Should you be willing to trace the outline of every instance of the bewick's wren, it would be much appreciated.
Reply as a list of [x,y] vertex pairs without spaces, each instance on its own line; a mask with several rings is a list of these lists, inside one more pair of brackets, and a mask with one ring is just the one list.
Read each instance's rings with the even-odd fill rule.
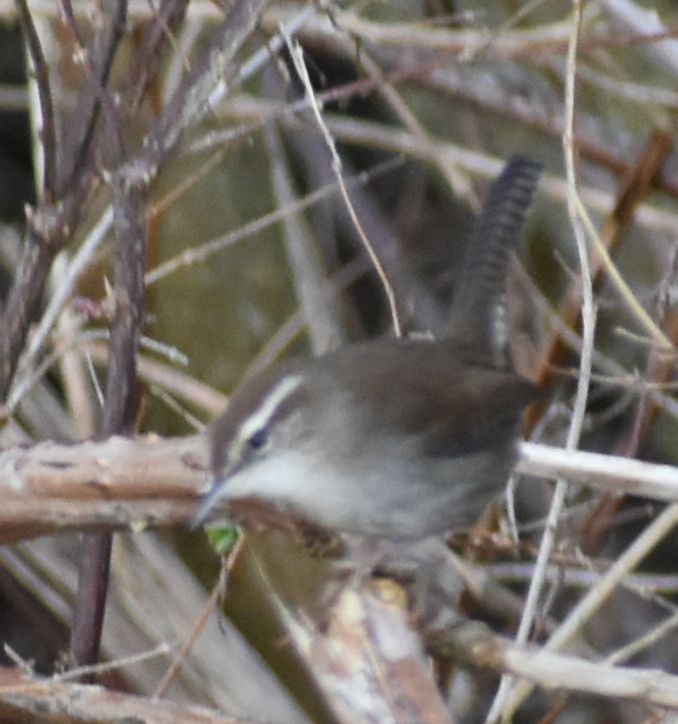
[[211,463],[216,482],[193,519],[196,524],[208,518],[222,501],[244,501],[269,505],[332,531],[396,539],[423,537],[473,523],[491,497],[501,489],[513,466],[521,411],[538,396],[537,388],[514,372],[508,358],[504,313],[505,278],[508,258],[518,239],[541,167],[527,158],[513,157],[493,186],[475,226],[453,304],[447,336],[437,342],[420,339],[381,339],[360,344],[315,359],[278,365],[240,388],[212,429]]

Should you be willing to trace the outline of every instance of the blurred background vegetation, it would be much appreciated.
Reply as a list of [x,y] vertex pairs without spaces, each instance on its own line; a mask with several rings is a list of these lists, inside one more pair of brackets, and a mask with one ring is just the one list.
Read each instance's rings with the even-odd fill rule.
[[[546,172],[511,279],[510,308],[514,357],[524,375],[553,381],[553,402],[527,430],[535,439],[562,445],[569,420],[579,354],[577,314],[569,321],[563,295],[578,286],[577,256],[567,214],[563,164],[564,90],[571,5],[565,2],[456,2],[452,0],[404,0],[347,4],[270,3],[237,61],[239,70],[263,48],[264,62],[184,135],[151,187],[147,213],[148,272],[192,248],[200,255],[148,284],[146,318],[141,372],[145,388],[137,430],[177,436],[203,430],[244,376],[288,354],[317,354],[339,344],[390,332],[389,309],[336,185],[331,159],[284,47],[264,49],[283,23],[293,22],[329,129],[337,144],[353,204],[396,292],[405,330],[433,334],[445,315],[468,230],[489,182],[513,153],[528,154],[544,163]],[[638,300],[674,344],[678,333],[678,159],[675,148],[678,101],[678,13],[674,2],[601,2],[586,3],[577,62],[576,145],[580,189],[599,229],[608,228],[614,262]],[[598,316],[593,382],[582,448],[678,464],[678,407],[674,396],[675,357],[661,356],[604,273],[596,282]],[[12,409],[2,433],[2,446],[48,438],[68,441],[95,435],[100,414],[97,387],[105,365],[106,283],[111,268],[107,243],[93,255],[42,355],[17,374],[18,383],[42,372]],[[108,658],[121,657],[184,636],[201,605],[219,567],[200,533],[167,532],[160,535],[118,535],[103,646]],[[43,672],[52,671],[64,647],[74,587],[73,538],[35,540],[0,551],[0,636]],[[25,204],[36,204],[34,163],[39,154],[35,95],[27,78],[24,40],[13,4],[0,1],[0,292],[6,295],[21,250]],[[562,533],[563,566],[581,566],[577,552],[586,547],[592,569],[608,565],[657,512],[647,501],[620,500],[602,513],[590,491],[572,491],[573,513]],[[327,717],[290,651],[281,644],[265,594],[246,555],[234,573],[227,611],[305,710],[318,721]],[[123,128],[129,153],[140,147],[158,113],[212,36],[229,3],[194,0],[163,52],[167,53],[139,111]],[[588,633],[600,651],[612,650],[676,609],[676,541],[673,535],[647,564],[648,597],[622,591]],[[77,115],[83,76],[59,3],[28,3],[45,53],[58,123],[66,127]],[[266,718],[265,697],[234,695],[225,684],[216,632],[213,650],[199,640],[168,695],[223,708],[233,714]],[[132,70],[142,29],[157,21],[150,3],[132,2],[109,86],[122,88]],[[44,304],[58,287],[71,258],[100,219],[111,195],[104,176],[53,269]],[[640,721],[646,710],[610,702],[572,701],[569,721]],[[481,721],[495,682],[474,678],[457,704],[460,721]],[[156,659],[116,673],[114,685],[149,693],[167,665]],[[294,589],[302,566],[317,569],[277,539],[261,544]],[[521,523],[542,520],[551,487],[535,485],[516,499]],[[522,592],[530,571],[511,579],[508,563],[531,563],[539,528],[526,530],[524,547],[493,559],[507,564],[506,581]],[[634,662],[678,671],[676,649],[663,640],[642,652]],[[208,254],[201,249],[278,209],[281,218]],[[101,20],[99,3],[79,0],[72,5],[86,38],[93,36]],[[545,346],[560,317],[573,328],[571,338],[556,355]],[[293,202],[330,185],[325,197],[299,214],[290,213]],[[554,616],[572,604],[573,589],[554,587]],[[535,721],[549,709],[550,701],[536,697],[521,721]],[[291,701],[268,720],[304,719]],[[68,371],[63,351],[66,334],[79,371]],[[499,626],[510,632],[514,623],[509,615]],[[161,615],[175,605],[176,617]],[[54,350],[50,365],[39,365]]]

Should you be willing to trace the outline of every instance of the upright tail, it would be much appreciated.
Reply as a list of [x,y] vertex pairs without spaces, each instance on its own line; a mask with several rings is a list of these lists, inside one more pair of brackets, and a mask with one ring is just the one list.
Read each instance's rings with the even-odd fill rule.
[[508,162],[499,176],[492,184],[469,240],[467,253],[453,301],[446,336],[453,339],[457,352],[471,361],[506,369],[510,367],[507,351],[507,336],[505,306],[507,265],[510,253],[517,245],[527,212],[533,197],[542,167],[538,162],[523,156],[514,156]]

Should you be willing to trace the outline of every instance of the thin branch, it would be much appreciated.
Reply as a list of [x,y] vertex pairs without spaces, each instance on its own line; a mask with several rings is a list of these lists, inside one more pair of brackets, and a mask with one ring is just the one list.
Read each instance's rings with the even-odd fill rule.
[[556,654],[551,651],[532,647],[520,646],[504,638],[491,633],[487,627],[478,623],[469,623],[457,627],[442,635],[435,643],[436,650],[443,651],[475,665],[497,671],[510,672],[513,676],[530,681],[531,688],[536,685],[548,690],[574,691],[604,697],[637,701],[647,706],[656,706],[678,711],[678,678],[661,670],[616,667],[597,661],[586,661],[570,655]]
[[[621,182],[612,210],[607,213],[602,229],[601,236],[607,249],[612,250],[618,245],[623,234],[631,224],[636,210],[671,148],[670,139],[665,133],[653,133],[633,167]],[[541,359],[537,376],[538,382],[543,385],[547,385],[554,379],[554,367],[562,363],[564,359],[563,354],[564,336],[562,332],[562,324],[552,326],[541,345]],[[572,279],[559,304],[559,320],[569,327],[574,327],[580,314],[581,296],[578,280]],[[604,269],[601,254],[593,252],[590,259],[592,277],[597,285],[602,282]]]
[[[490,46],[486,47],[488,31],[471,28],[442,28],[429,24],[401,22],[380,22],[361,17],[352,10],[333,9],[334,23],[328,23],[325,17],[318,13],[305,22],[299,32],[301,38],[323,39],[329,45],[338,33],[349,32],[357,39],[372,45],[395,48],[406,47],[411,50],[419,49],[436,52],[446,52],[456,55],[470,54],[473,48],[483,48],[483,57],[511,58],[543,52],[554,53],[557,49],[566,47],[569,35],[569,22],[563,21],[531,27],[521,27],[503,31],[498,37],[494,37]],[[275,27],[289,17],[291,8],[284,6],[273,6],[262,19],[266,27]]]
[[[29,232],[22,259],[0,319],[0,400],[5,398],[30,325],[36,317],[48,273],[54,254],[64,246],[78,220],[85,201],[93,187],[93,169],[86,167],[69,181],[67,195],[54,206],[42,206],[28,218]],[[215,85],[223,81],[222,76],[225,68],[229,78],[238,76],[231,61],[254,29],[257,19],[267,0],[237,0],[216,34],[213,42],[184,80],[150,133],[143,148],[129,163],[134,166],[136,176],[148,184],[152,182],[167,154],[175,145],[181,133],[189,124],[197,122],[209,111],[207,100]]]
[[[153,693],[153,699],[158,699],[163,696],[179,670],[183,661],[188,655],[195,641],[204,629],[208,619],[214,612],[225,593],[227,580],[226,569],[223,565],[219,577],[204,605],[202,610],[196,618],[187,636],[177,651],[177,655],[163,676]],[[242,537],[236,544],[236,550],[242,545]]]
[[[115,692],[100,686],[88,686],[80,684],[54,682],[49,679],[38,681],[19,676],[19,683],[7,688],[7,693],[0,692],[0,716],[5,721],[16,721],[18,710],[25,721],[36,720],[35,713],[40,712],[41,718],[65,721],[120,721],[153,722],[160,724],[179,722],[187,724],[233,724],[234,718],[216,710],[201,706],[184,704]],[[14,694],[12,688],[17,690]]]
[[[630,29],[636,34],[640,33],[644,35],[661,35],[671,31],[675,32],[675,28],[667,28],[661,21],[659,14],[655,9],[645,8],[631,0],[603,0],[601,4],[609,16],[613,17],[619,26]],[[647,45],[644,50],[645,54],[652,59],[658,67],[663,70],[670,68],[674,76],[678,71],[678,41],[667,36],[664,40]]]
[[133,59],[132,65],[127,74],[127,88],[122,92],[126,99],[124,111],[129,117],[133,117],[138,110],[140,104],[148,88],[155,77],[164,58],[162,51],[162,42],[174,43],[173,33],[182,23],[189,5],[188,0],[162,0],[160,8],[156,10],[155,3],[147,3],[147,7],[151,10],[152,18],[146,24]]
[[[555,633],[551,635],[543,649],[551,651],[560,649],[573,639],[576,635],[601,608],[628,574],[635,569],[640,562],[678,525],[678,503],[669,506],[640,534],[602,577],[568,614]],[[505,708],[507,713],[515,712],[521,702],[527,698],[532,689],[530,684],[520,683],[515,689]]]
[[[574,136],[575,90],[577,49],[581,25],[583,5],[581,0],[574,0],[568,59],[568,68],[566,88],[566,117],[563,141],[569,191],[568,198],[568,208],[579,260],[582,297],[583,342],[580,360],[580,371],[573,411],[565,446],[567,451],[574,451],[578,446],[587,404],[591,372],[595,330],[595,312],[593,302],[593,291],[588,248],[579,209],[574,202],[578,197],[573,140]],[[565,502],[568,482],[564,479],[558,479],[554,492],[532,579],[529,586],[524,609],[516,635],[516,644],[523,644],[527,641],[533,626],[546,577],[549,560],[555,546],[558,524]],[[497,694],[487,718],[489,722],[495,722],[502,718],[510,717],[514,710],[504,708],[511,695],[516,680],[511,677],[503,677]]]
[[351,202],[343,175],[341,160],[336,149],[336,145],[324,121],[305,63],[301,46],[288,38],[287,46],[317,123],[320,129],[332,159],[332,168],[347,209],[356,230],[378,276],[386,295],[390,311],[394,334],[397,338],[402,335],[400,319],[394,291],[381,262],[368,238]]
[[[139,377],[151,384],[171,392],[173,396],[178,398],[196,408],[210,418],[222,412],[227,403],[228,398],[216,389],[173,367],[144,355],[140,355],[137,361]],[[84,352],[99,364],[107,366],[108,362],[108,349],[101,343],[89,342],[84,345]],[[144,337],[141,341],[143,347]]]
[[269,0],[236,0],[226,18],[220,25],[210,45],[182,81],[179,87],[163,111],[155,127],[149,134],[142,150],[135,160],[138,174],[147,178],[149,182],[156,176],[160,165],[166,155],[176,144],[183,131],[203,118],[210,110],[209,99],[215,88],[223,84],[225,91],[232,89],[231,81],[237,77],[238,72],[233,62],[234,57],[254,30],[258,19]]
[[[362,68],[375,83],[378,90],[382,96],[388,103],[404,126],[423,144],[431,144],[431,138],[427,130],[405,100],[394,84],[388,81],[377,63],[366,50],[362,49],[358,56]],[[440,172],[446,180],[452,193],[459,198],[468,200],[471,207],[477,212],[480,206],[479,200],[467,175],[463,173],[457,168],[448,164],[441,158],[438,162],[438,167]],[[436,158],[435,154],[431,154],[431,158]]]
[[[346,336],[342,327],[340,307],[333,295],[325,265],[308,223],[300,214],[285,216],[284,233],[285,247],[300,307],[306,320],[312,352],[316,355],[327,353],[341,346]],[[292,178],[279,133],[276,129],[268,127],[265,132],[265,139],[270,162],[270,178],[278,207],[287,208],[295,202]]]
[[[481,178],[491,179],[497,176],[503,167],[504,161],[485,153],[470,150],[466,147],[431,136],[432,145],[426,145],[407,131],[397,129],[382,123],[358,120],[337,113],[325,113],[323,117],[330,132],[341,142],[398,154],[432,164],[436,160],[430,156],[433,152],[437,157],[448,157],[447,162],[458,165],[466,171],[478,174]],[[286,106],[239,95],[235,102],[228,105],[225,110],[231,117],[246,118],[261,124],[262,116],[279,113],[285,115]],[[635,220],[640,227],[670,234],[674,233],[677,221],[676,214],[665,210],[656,205],[643,202],[638,205]],[[615,202],[614,195],[591,184],[578,189],[583,202],[594,211],[607,214]],[[567,181],[558,176],[547,173],[540,180],[540,191],[555,199],[566,201],[568,193]],[[215,142],[223,140],[223,136],[217,134],[212,137]],[[233,131],[227,131],[224,135],[228,137]],[[201,143],[201,150],[207,150]]]
[[[106,20],[95,37],[90,47],[86,47],[82,33],[76,21],[70,0],[59,0],[66,20],[66,27],[71,30],[76,48],[75,53],[85,72],[86,84],[79,93],[77,111],[73,113],[66,127],[67,134],[63,141],[62,158],[60,167],[58,195],[64,194],[72,180],[85,171],[89,163],[97,124],[102,108],[109,119],[115,116],[115,106],[107,85],[115,53],[124,33],[127,16],[127,0],[107,0],[102,11],[106,16]],[[109,133],[120,134],[119,124],[112,125],[107,123]],[[114,139],[120,145],[121,139]]]
[[13,386],[13,390],[8,400],[8,406],[12,407],[14,403],[10,402],[15,396],[14,391],[22,385],[22,376],[29,374],[37,356],[44,345],[60,314],[70,298],[75,287],[83,272],[91,262],[93,257],[104,241],[112,225],[113,219],[113,208],[108,207],[91,230],[70,261],[66,272],[55,290],[52,294],[40,321],[32,335],[22,356],[16,382]]
[[611,654],[606,659],[606,663],[613,664],[628,660],[665,638],[672,633],[678,628],[678,610],[666,619],[653,627],[642,636],[629,643]]
[[41,145],[44,168],[44,174],[40,182],[40,188],[43,198],[49,202],[53,201],[57,193],[58,184],[57,177],[57,151],[54,107],[49,80],[49,72],[39,38],[26,0],[16,0],[16,5],[30,55],[34,77],[38,89],[40,120],[37,136]]
[[[84,675],[100,673],[106,673],[130,666],[158,657],[170,655],[176,647],[166,643],[162,643],[153,649],[110,661],[79,668],[71,669],[65,672],[55,674],[49,678],[49,683],[55,684],[75,681]],[[0,685],[0,696],[23,693],[35,693],[43,690],[47,680],[32,680],[24,684],[12,685]],[[8,644],[5,644],[6,653],[14,662],[16,666],[23,663],[18,655],[11,651],[7,651]],[[21,667],[26,669],[27,665]]]
[[[289,215],[298,213],[339,192],[339,182],[335,182],[327,184],[291,203],[261,216],[235,230],[195,248],[187,249],[147,272],[145,282],[149,286],[182,268],[200,263],[227,247],[244,239],[253,236],[283,220]],[[389,160],[347,179],[348,187],[361,186],[392,170],[401,163],[401,159],[397,158]]]

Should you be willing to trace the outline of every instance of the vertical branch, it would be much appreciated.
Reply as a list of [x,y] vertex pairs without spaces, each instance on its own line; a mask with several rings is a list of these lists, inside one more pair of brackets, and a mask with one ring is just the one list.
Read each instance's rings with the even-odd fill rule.
[[[128,167],[124,167],[113,177],[114,213],[114,224],[116,239],[114,274],[115,311],[111,327],[106,397],[101,432],[101,437],[131,432],[137,407],[137,354],[143,319],[144,297],[145,218],[145,201],[146,179],[132,177]],[[109,576],[112,533],[88,533],[83,538],[82,553],[71,635],[71,655],[77,666],[92,664],[97,660],[102,630]]]
[[8,394],[19,356],[24,346],[28,329],[37,316],[40,302],[46,281],[56,248],[62,241],[65,230],[48,208],[47,210],[39,210],[27,215],[28,227],[21,258],[0,318],[0,400],[5,400]]
[[[45,164],[44,178],[42,182],[43,197],[41,205],[27,216],[27,230],[23,253],[0,319],[0,400],[6,399],[29,328],[38,315],[39,306],[54,256],[64,247],[77,223],[93,184],[94,170],[89,159],[103,85],[107,80],[113,57],[122,32],[126,10],[126,0],[116,0],[112,8],[114,20],[95,41],[97,50],[85,66],[93,70],[89,75],[89,87],[83,90],[83,97],[93,100],[78,109],[77,118],[82,118],[82,125],[75,123],[70,142],[60,155],[58,152],[53,104],[46,63],[26,0],[16,0],[38,84]],[[74,165],[60,163],[59,158],[64,156],[81,160]],[[77,37],[77,28],[73,25],[73,30]],[[71,7],[67,1],[63,7]]]
[[[328,284],[325,266],[307,223],[301,215],[291,215],[284,220],[285,240],[285,247],[300,306],[305,316],[312,350],[315,355],[323,354],[337,348],[344,339],[340,312],[333,297],[332,289]],[[280,207],[286,206],[294,201],[292,181],[279,134],[274,128],[266,128],[264,134],[271,165],[270,175],[274,194]]]
[[[568,47],[565,98],[566,115],[562,142],[568,183],[568,210],[575,239],[580,267],[583,339],[576,395],[565,448],[574,451],[578,446],[587,405],[594,345],[596,317],[587,238],[582,219],[582,212],[587,213],[576,201],[579,197],[576,180],[574,130],[575,124],[575,101],[577,56],[584,0],[573,0],[570,40]],[[515,640],[521,645],[527,642],[537,614],[540,598],[546,578],[546,569],[555,546],[559,520],[565,504],[567,481],[559,477],[553,494],[535,566]],[[514,689],[515,679],[511,676],[504,676],[487,721],[495,722],[501,716],[505,719],[511,718],[525,695],[525,687],[521,683]]]
[[[110,335],[106,397],[100,436],[130,433],[134,421],[137,398],[137,354],[143,317],[145,237],[145,210],[144,197],[148,181],[129,172],[131,167],[123,165],[125,158],[123,135],[119,117],[109,91],[104,84],[107,80],[113,52],[127,17],[127,0],[111,0],[108,4],[111,15],[109,30],[99,35],[99,61],[91,64],[85,59],[85,67],[90,79],[91,115],[82,141],[80,164],[89,154],[88,145],[96,123],[98,113],[103,110],[113,162],[118,169],[113,176],[113,222],[116,240],[114,271],[114,293],[115,305]],[[103,624],[110,573],[110,561],[113,537],[108,533],[87,533],[83,538],[71,632],[71,656],[76,666],[86,666],[97,662]],[[79,44],[80,38],[68,0],[64,0]]]
[[[37,315],[37,311],[53,256],[52,246],[64,231],[55,220],[54,215],[37,211],[27,215],[27,235],[21,259],[0,319],[0,400],[5,400],[15,371],[19,355],[23,347],[28,328]],[[43,148],[44,170],[39,186],[42,199],[49,202],[53,200],[57,185],[56,174],[57,163],[55,122],[53,102],[49,84],[49,73],[37,32],[26,0],[15,0],[37,84],[40,108],[40,133]]]
[[128,167],[123,167],[113,178],[114,210],[114,225],[117,244],[114,273],[115,311],[111,329],[106,397],[101,436],[131,432],[136,410],[136,392],[137,354],[143,319],[144,291],[145,225],[145,179],[134,178]]
[[154,20],[146,25],[127,76],[128,87],[123,89],[123,94],[126,98],[126,112],[129,116],[135,113],[152,78],[154,78],[163,58],[160,51],[164,41],[172,38],[172,34],[179,26],[183,20],[187,9],[188,0],[163,0],[161,6],[156,10],[151,3]]
[[[54,257],[67,243],[93,190],[98,173],[93,157],[108,159],[109,168],[113,168],[114,220],[117,248],[114,278],[116,309],[111,332],[110,365],[101,435],[128,432],[132,427],[136,403],[136,356],[143,313],[144,195],[169,150],[175,145],[182,131],[208,113],[208,97],[217,83],[229,88],[229,82],[236,74],[232,60],[250,35],[267,0],[236,0],[203,56],[184,79],[147,138],[147,142],[136,157],[127,159],[122,150],[123,129],[108,86],[111,65],[126,23],[127,0],[105,0],[106,22],[89,48],[84,48],[69,0],[62,0],[61,6],[80,53],[88,86],[82,89],[83,104],[69,134],[64,152],[71,161],[63,166],[55,162],[48,179],[55,193],[28,217],[28,230],[23,255],[0,320],[0,399],[6,398],[29,328],[36,319],[46,279]],[[84,546],[70,647],[77,663],[91,662],[97,657],[107,584],[111,542],[110,536],[87,535]],[[46,67],[37,43],[30,43],[39,75],[42,68],[41,104],[50,104]],[[129,96],[139,99],[153,76],[146,71],[132,86],[120,107],[129,109]],[[178,22],[184,9],[173,0],[165,0],[162,7],[168,23]],[[18,0],[28,40],[36,38],[26,0]],[[146,35],[145,53],[167,41],[167,33]],[[51,148],[56,159],[56,138]]]
[[49,81],[49,74],[39,37],[27,4],[26,0],[16,0],[17,9],[31,61],[39,96],[41,122],[39,134],[43,149],[44,161],[44,173],[39,185],[42,198],[51,201],[54,197],[57,187],[57,153],[54,108]]
[[[137,403],[137,354],[143,316],[145,237],[145,193],[166,153],[187,125],[204,113],[207,94],[214,83],[227,69],[234,55],[249,35],[266,0],[241,0],[236,3],[198,69],[182,85],[150,135],[142,153],[134,159],[125,158],[119,117],[106,89],[101,88],[102,97],[101,108],[106,117],[116,171],[113,176],[114,225],[116,240],[114,276],[115,311],[111,329],[106,399],[101,430],[101,436],[129,433],[132,429]],[[76,665],[81,666],[96,662],[101,637],[109,575],[112,534],[86,534],[84,538],[71,635],[71,655]],[[176,117],[177,103],[181,110]]]
[[124,32],[127,15],[127,0],[107,0],[104,4],[108,20],[94,39],[91,47],[86,49],[82,34],[77,25],[70,0],[61,0],[61,6],[76,42],[78,55],[84,68],[88,83],[82,92],[77,111],[69,120],[70,132],[64,142],[60,188],[62,194],[67,185],[87,164],[98,119],[101,113],[101,105],[110,102],[106,89],[114,56]]

